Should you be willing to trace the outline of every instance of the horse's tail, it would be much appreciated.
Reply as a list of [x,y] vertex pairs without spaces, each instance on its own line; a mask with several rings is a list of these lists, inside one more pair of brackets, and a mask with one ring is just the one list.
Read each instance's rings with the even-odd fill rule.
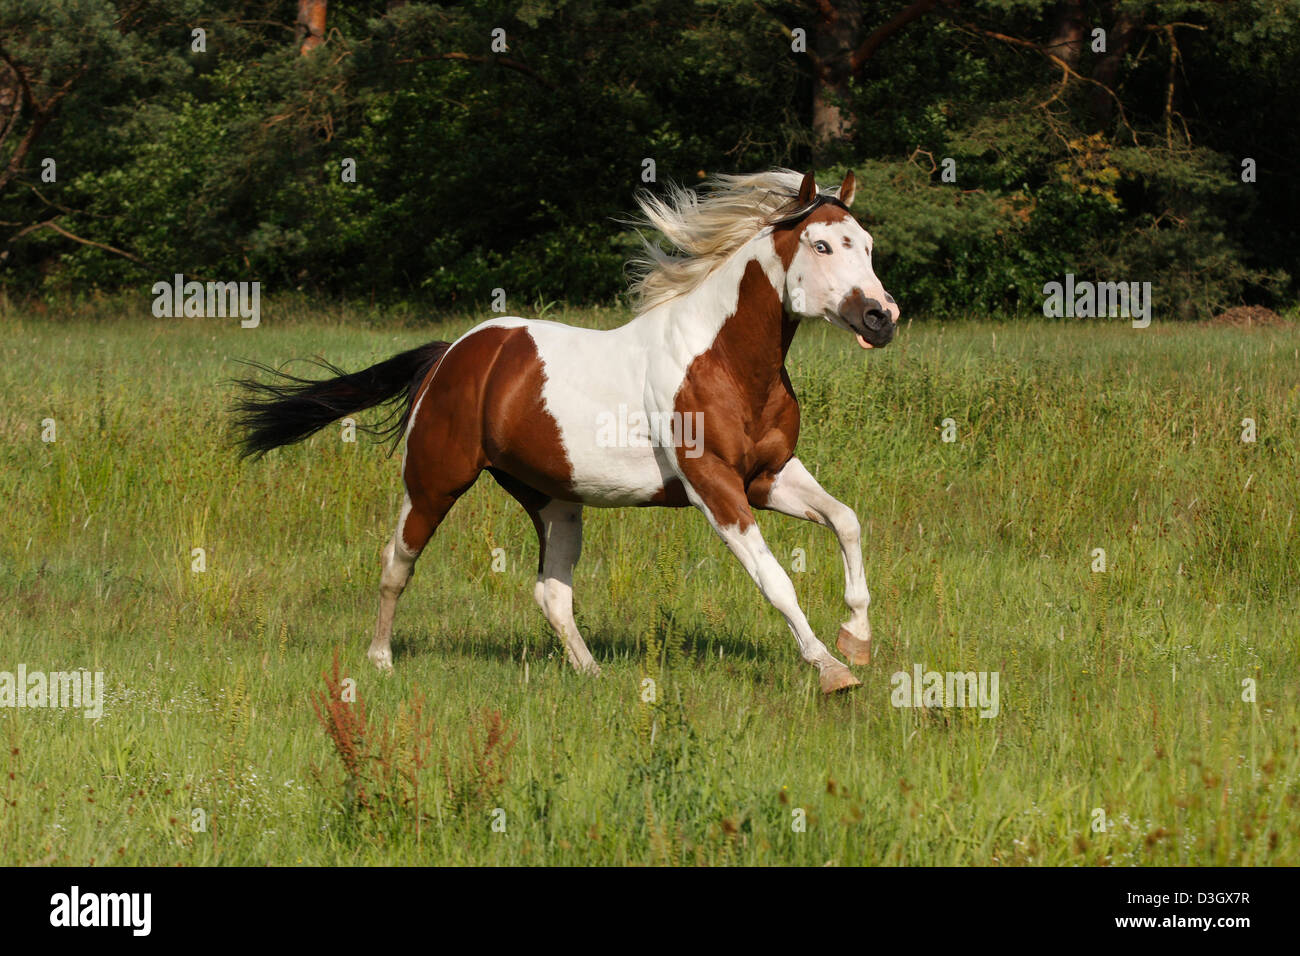
[[264,454],[269,450],[303,440],[335,420],[378,405],[400,401],[386,419],[373,426],[357,426],[381,439],[398,439],[403,434],[421,383],[450,347],[448,342],[436,341],[405,352],[352,374],[324,361],[315,363],[336,377],[318,380],[301,378],[258,363],[246,363],[274,378],[269,383],[246,378],[237,382],[246,393],[234,406],[236,428],[240,433],[241,457]]

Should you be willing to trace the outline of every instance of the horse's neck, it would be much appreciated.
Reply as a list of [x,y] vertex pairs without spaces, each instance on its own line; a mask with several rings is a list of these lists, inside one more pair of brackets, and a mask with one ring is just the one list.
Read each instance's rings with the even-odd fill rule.
[[798,323],[786,314],[783,301],[785,272],[769,238],[761,235],[745,246],[721,269],[707,280],[730,283],[732,291],[728,299],[731,307],[718,323],[717,332],[710,350],[729,370],[734,378],[756,394],[764,393],[781,381],[786,357]]
[[709,351],[729,369],[732,375],[756,390],[779,381],[797,323],[785,313],[782,293],[786,273],[768,235],[760,234],[740,249],[688,294],[657,307],[637,321],[649,321],[669,327],[668,340],[679,344],[687,360]]

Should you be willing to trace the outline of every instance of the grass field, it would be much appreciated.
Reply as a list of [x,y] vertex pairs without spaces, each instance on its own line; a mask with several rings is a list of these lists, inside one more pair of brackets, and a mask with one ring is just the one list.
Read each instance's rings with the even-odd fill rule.
[[[272,363],[313,355],[353,368],[473,325],[472,317],[429,322],[266,302],[258,330],[223,319],[143,320],[103,304],[66,316],[0,308],[0,424],[4,437],[0,531],[0,671],[103,670],[106,704],[98,721],[70,709],[0,707],[0,864],[121,864],[1300,864],[1300,440],[1300,330],[1084,323],[915,323],[887,349],[863,355],[846,334],[803,329],[788,363],[804,410],[799,456],[862,520],[877,653],[854,694],[823,700],[786,627],[694,511],[590,511],[575,587],[579,623],[604,675],[575,676],[531,598],[537,543],[527,516],[487,478],[460,501],[425,554],[397,611],[394,675],[377,674],[364,658],[377,601],[378,556],[401,501],[397,458],[332,426],[305,444],[241,464],[229,445],[227,408],[241,357]],[[845,615],[838,545],[827,530],[779,516],[759,515],[767,541],[792,574],[809,621],[830,646]],[[892,706],[891,674],[924,670],[998,673],[1000,712]],[[365,706],[326,704],[351,774],[313,706],[335,655]],[[614,311],[551,314],[582,325],[618,322]],[[1243,418],[1256,422],[1257,441],[1242,441]]]

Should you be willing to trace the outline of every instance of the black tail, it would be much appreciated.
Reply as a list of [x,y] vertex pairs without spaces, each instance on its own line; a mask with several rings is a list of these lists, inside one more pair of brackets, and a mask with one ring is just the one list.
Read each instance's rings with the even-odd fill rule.
[[448,349],[451,343],[436,341],[405,352],[363,370],[350,374],[325,361],[315,363],[337,377],[320,380],[304,379],[258,363],[246,363],[274,377],[274,381],[238,380],[246,395],[234,405],[236,427],[240,432],[241,457],[263,454],[274,448],[299,442],[335,420],[375,406],[403,399],[378,425],[357,426],[381,439],[399,438],[404,432],[419,385]]

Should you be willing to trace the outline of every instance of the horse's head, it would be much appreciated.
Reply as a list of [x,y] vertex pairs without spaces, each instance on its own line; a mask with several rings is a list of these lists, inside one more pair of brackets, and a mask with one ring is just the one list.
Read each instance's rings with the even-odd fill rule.
[[819,192],[811,171],[803,178],[797,197],[783,216],[774,223],[773,240],[786,268],[784,303],[787,312],[797,319],[820,318],[855,334],[862,348],[882,347],[892,340],[901,311],[875,274],[872,263],[873,239],[849,212],[855,192],[855,179],[851,170],[845,177],[836,196]]

